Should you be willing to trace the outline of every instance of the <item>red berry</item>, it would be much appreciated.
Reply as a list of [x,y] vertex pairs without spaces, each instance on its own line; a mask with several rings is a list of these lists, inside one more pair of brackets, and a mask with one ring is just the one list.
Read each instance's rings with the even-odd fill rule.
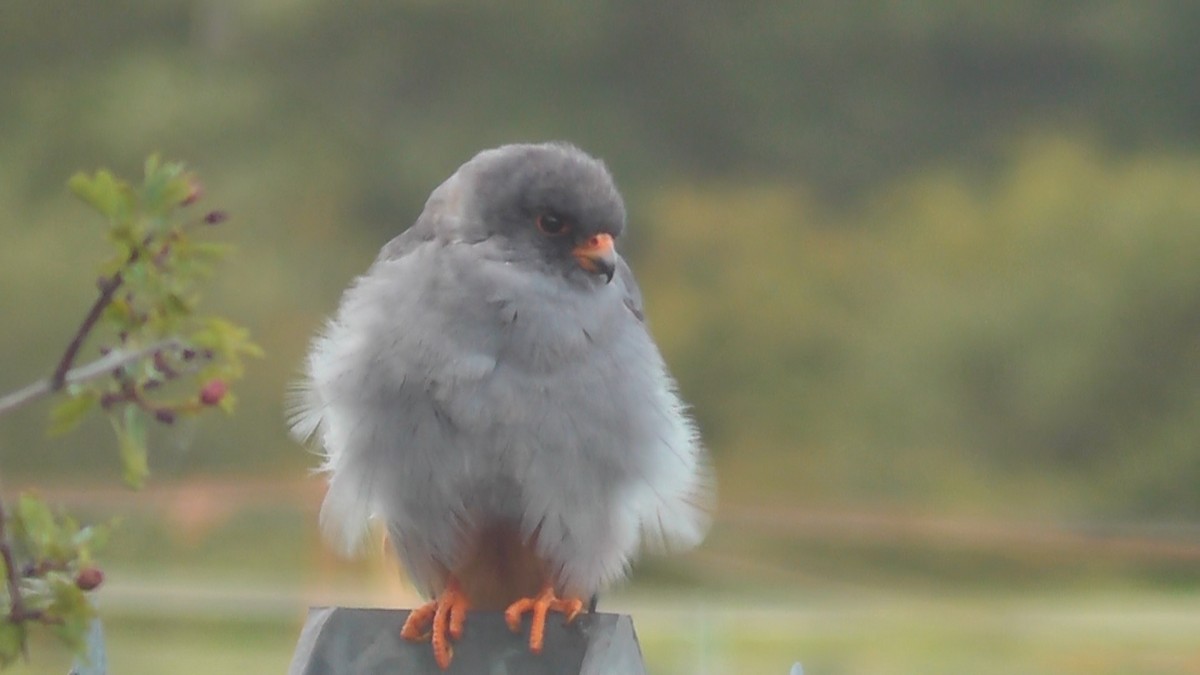
[[96,588],[102,584],[104,580],[104,574],[99,568],[93,567],[85,567],[78,572],[75,578],[75,583],[77,587],[84,591],[90,591]]
[[205,405],[217,405],[224,397],[228,388],[226,383],[222,380],[218,379],[214,379],[205,384],[200,391],[200,401]]

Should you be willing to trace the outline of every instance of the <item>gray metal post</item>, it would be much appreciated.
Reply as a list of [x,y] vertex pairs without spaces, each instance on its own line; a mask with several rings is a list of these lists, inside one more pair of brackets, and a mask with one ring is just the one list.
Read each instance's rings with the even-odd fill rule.
[[510,632],[500,612],[472,612],[468,615],[463,638],[454,643],[454,655],[449,670],[443,671],[435,664],[429,642],[413,643],[400,638],[400,629],[408,615],[408,610],[337,608],[312,608],[309,613],[289,670],[289,675],[433,675],[477,674],[496,675],[645,675],[645,667],[630,616],[600,613],[580,615],[572,624],[564,626],[560,616],[552,614],[546,624],[545,648],[542,654],[534,655],[528,651],[528,619],[521,634]]

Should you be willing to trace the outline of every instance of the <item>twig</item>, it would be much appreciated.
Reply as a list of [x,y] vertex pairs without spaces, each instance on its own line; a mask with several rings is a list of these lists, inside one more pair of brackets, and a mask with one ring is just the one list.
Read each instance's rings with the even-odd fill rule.
[[[6,582],[9,598],[9,615],[3,620],[17,623],[22,622],[26,614],[19,585],[19,572],[16,568],[6,527],[7,519],[2,496],[0,496],[0,558],[4,562]],[[28,646],[22,638],[21,645],[21,653],[28,660]]]
[[[61,390],[67,382],[67,376],[81,347],[105,309],[110,303],[114,294],[123,282],[122,273],[118,271],[111,277],[102,281],[100,285],[100,294],[92,306],[77,330],[66,350],[60,359],[50,380],[52,391]],[[135,251],[128,262],[133,262],[137,257],[137,251]]]
[[[87,313],[59,361],[50,379],[52,391],[60,391],[67,383],[67,374],[72,367],[79,351],[107,306],[110,304],[115,293],[124,281],[123,272],[119,270],[110,277],[99,282],[100,294]],[[123,264],[122,269],[126,268],[138,261],[142,254],[142,249],[149,246],[153,239],[153,235],[147,235],[143,240],[140,247],[133,250]],[[163,244],[159,254],[167,250],[168,244]]]
[[[159,351],[176,351],[183,348],[183,343],[179,339],[169,338],[132,351],[115,350],[91,363],[73,369],[64,374],[62,386],[89,381],[96,378],[110,374],[113,370],[149,357]],[[35,400],[58,391],[61,387],[56,388],[52,378],[45,378],[0,398],[0,417]]]

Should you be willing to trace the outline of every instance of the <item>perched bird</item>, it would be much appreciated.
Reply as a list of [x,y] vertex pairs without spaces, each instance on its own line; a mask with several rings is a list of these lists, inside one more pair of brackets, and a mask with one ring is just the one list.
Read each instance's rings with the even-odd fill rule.
[[644,320],[641,295],[630,269],[614,247],[627,221],[623,201],[604,164],[567,143],[509,145],[479,153],[433,191],[416,223],[385,246],[373,265],[346,290],[337,312],[311,347],[304,379],[294,393],[290,418],[295,436],[320,442],[329,485],[320,516],[325,533],[350,552],[357,547],[372,516],[382,521],[410,579],[432,601],[412,612],[401,634],[411,640],[430,638],[438,665],[447,668],[468,609],[503,609],[510,628],[519,632],[524,613],[532,613],[529,649],[541,652],[547,611],[562,612],[568,621],[582,611],[585,599],[624,575],[641,546],[682,549],[699,543],[707,527],[711,483],[703,448]]

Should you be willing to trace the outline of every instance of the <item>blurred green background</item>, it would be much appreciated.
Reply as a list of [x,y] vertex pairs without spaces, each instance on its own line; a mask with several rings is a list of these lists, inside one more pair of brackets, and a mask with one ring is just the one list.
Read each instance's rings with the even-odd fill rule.
[[[110,658],[114,674],[284,671],[308,603],[406,605],[414,600],[383,555],[340,562],[319,543],[314,522],[322,486],[307,473],[316,460],[285,437],[281,399],[316,328],[383,243],[413,222],[430,190],[477,150],[515,140],[569,139],[607,160],[627,198],[632,221],[624,249],[644,287],[651,325],[699,421],[717,464],[721,500],[713,533],[696,553],[646,563],[601,608],[634,613],[652,673],[784,673],[798,660],[809,673],[1200,673],[1200,45],[1200,4],[1183,0],[982,3],[916,2],[385,2],[314,0],[116,0],[105,3],[5,0],[0,22],[0,392],[47,374],[90,302],[103,231],[63,187],[73,171],[105,166],[131,176],[151,151],[188,162],[206,181],[205,206],[233,214],[221,234],[239,245],[205,300],[251,328],[269,356],[251,366],[237,415],[164,434],[154,443],[152,488],[135,496],[120,490],[114,444],[102,419],[67,438],[45,439],[42,408],[0,420],[0,476],[7,492],[32,485],[94,519],[124,518],[107,555]],[[65,673],[53,649],[38,648],[18,673]]]

